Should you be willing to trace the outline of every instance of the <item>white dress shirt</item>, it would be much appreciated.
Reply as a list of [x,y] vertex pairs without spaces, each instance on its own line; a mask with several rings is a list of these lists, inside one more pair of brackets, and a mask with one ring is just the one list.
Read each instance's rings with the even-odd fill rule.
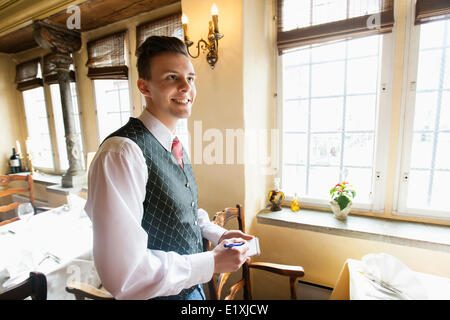
[[[88,197],[85,209],[93,224],[93,250],[95,265],[103,285],[116,299],[148,299],[153,297],[179,294],[182,289],[198,284],[207,282],[212,278],[214,267],[214,258],[211,251],[188,255],[181,255],[175,252],[166,252],[159,250],[151,250],[147,248],[147,233],[141,226],[148,173],[145,159],[141,150],[132,140],[122,137],[111,137],[102,144],[91,163],[88,176]],[[165,149],[170,153],[174,134],[146,109],[138,117]],[[226,230],[210,222],[207,212],[198,208],[198,223],[202,232],[202,236],[216,244]]]

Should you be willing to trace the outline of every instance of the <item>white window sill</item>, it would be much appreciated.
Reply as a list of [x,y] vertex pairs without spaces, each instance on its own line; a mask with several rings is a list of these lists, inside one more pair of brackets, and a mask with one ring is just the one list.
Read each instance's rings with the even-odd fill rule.
[[[62,175],[50,174],[42,173],[38,173],[34,172],[33,175],[33,183],[38,184],[46,185],[45,191],[64,195],[68,195],[70,193],[77,193],[81,191],[87,191],[87,185],[77,188],[63,188],[61,185]],[[29,172],[22,172],[18,175],[25,175],[29,174]]]
[[289,208],[283,207],[282,211],[272,212],[267,208],[260,211],[257,215],[257,219],[258,223],[324,233],[333,235],[385,242],[399,245],[412,246],[420,248],[450,252],[450,227],[413,222],[397,221],[349,214],[346,221],[341,221],[335,218],[333,214],[329,212],[317,211],[306,209],[301,209],[297,212],[292,212]]
[[[35,183],[47,185],[51,185],[60,184],[61,182],[61,175],[51,174],[39,173],[35,172],[32,176],[33,176],[33,182]],[[17,173],[17,175],[28,175],[31,173],[29,172],[19,172],[21,173]]]

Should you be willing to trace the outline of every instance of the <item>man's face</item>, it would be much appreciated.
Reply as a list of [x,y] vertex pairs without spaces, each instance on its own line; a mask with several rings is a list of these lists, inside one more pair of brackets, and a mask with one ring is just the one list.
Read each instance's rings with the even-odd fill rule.
[[145,81],[148,92],[143,94],[147,97],[148,108],[164,123],[171,124],[182,118],[190,117],[192,105],[196,96],[196,90],[194,82],[195,78],[194,70],[191,62],[185,55],[177,53],[167,52],[158,55],[152,58],[150,67],[151,73],[151,79]]

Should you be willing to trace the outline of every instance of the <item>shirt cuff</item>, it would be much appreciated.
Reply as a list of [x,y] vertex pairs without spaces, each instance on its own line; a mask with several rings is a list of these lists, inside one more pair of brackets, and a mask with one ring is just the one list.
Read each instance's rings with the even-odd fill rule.
[[215,245],[217,245],[219,241],[219,240],[222,236],[222,235],[228,230],[213,223],[212,223],[209,224],[204,228],[203,233],[204,238],[208,239],[210,241]]
[[214,270],[214,257],[212,251],[209,251],[200,253],[188,255],[187,256],[190,261],[191,265],[191,274],[190,279],[191,283],[187,287],[193,286],[197,284],[209,282],[213,276]]

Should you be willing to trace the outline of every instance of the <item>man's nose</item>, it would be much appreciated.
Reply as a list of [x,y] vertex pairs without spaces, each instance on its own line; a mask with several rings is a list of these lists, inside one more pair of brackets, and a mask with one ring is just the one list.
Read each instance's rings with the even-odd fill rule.
[[182,78],[180,81],[180,83],[179,87],[180,91],[189,91],[191,89],[191,85],[187,79]]

